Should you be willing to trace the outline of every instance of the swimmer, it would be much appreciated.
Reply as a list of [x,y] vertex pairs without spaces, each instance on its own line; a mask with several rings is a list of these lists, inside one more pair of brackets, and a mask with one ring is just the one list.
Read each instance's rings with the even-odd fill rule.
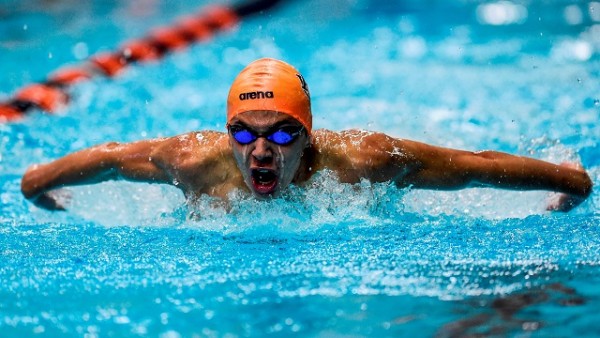
[[259,199],[268,199],[277,196],[291,184],[302,186],[316,173],[322,170],[331,170],[341,182],[353,184],[365,179],[374,182],[392,182],[399,187],[450,190],[472,187],[492,187],[516,190],[544,190],[556,192],[555,199],[547,205],[548,210],[569,211],[587,198],[592,190],[592,180],[579,164],[572,163],[554,164],[540,160],[491,151],[471,152],[440,147],[414,141],[394,138],[382,133],[354,130],[338,132],[326,130],[313,130],[310,94],[305,80],[295,68],[279,60],[264,58],[249,64],[234,80],[228,95],[226,132],[208,131],[196,131],[174,137],[146,140],[123,144],[111,142],[69,154],[50,163],[33,165],[25,173],[21,182],[21,189],[25,197],[40,207],[51,210],[65,210],[54,191],[65,186],[89,184],[118,179],[143,182],[172,184],[181,189],[186,198],[196,198],[204,194],[227,200],[229,193],[235,190],[247,191]]

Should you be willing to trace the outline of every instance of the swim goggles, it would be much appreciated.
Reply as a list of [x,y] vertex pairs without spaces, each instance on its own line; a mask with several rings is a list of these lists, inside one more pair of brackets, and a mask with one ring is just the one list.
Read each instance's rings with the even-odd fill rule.
[[247,127],[240,125],[229,125],[228,129],[230,133],[237,142],[242,145],[246,145],[252,143],[259,137],[264,137],[271,142],[283,146],[292,143],[300,134],[305,127],[287,126],[277,128],[264,134],[260,134]]

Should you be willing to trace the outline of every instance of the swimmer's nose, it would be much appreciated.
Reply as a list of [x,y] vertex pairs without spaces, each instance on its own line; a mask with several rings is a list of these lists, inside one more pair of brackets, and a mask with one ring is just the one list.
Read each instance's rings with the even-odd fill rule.
[[254,148],[252,152],[252,156],[258,161],[262,163],[269,163],[272,159],[273,152],[268,141],[263,137],[258,137],[254,143]]

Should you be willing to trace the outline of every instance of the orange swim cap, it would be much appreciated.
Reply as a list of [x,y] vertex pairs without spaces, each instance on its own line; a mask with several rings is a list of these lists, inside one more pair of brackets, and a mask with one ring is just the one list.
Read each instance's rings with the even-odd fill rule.
[[312,118],[309,89],[302,75],[292,66],[279,60],[268,58],[263,58],[253,62],[241,71],[234,81],[229,92],[227,103],[227,124],[238,114],[249,111],[264,110],[281,112],[294,118],[302,124],[310,135],[312,128]]

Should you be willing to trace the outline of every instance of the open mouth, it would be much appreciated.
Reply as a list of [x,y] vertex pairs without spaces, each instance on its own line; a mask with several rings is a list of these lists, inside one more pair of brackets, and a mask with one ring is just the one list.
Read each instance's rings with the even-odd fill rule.
[[255,191],[261,194],[272,194],[274,191],[277,184],[277,176],[274,171],[268,169],[264,169],[260,168],[261,169],[252,169],[251,173],[252,181],[253,186]]

